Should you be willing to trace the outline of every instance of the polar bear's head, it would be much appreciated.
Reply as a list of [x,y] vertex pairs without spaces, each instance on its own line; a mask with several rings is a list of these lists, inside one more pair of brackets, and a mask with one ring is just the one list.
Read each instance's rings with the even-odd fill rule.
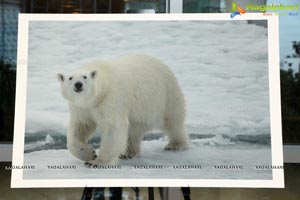
[[95,91],[95,86],[94,82],[97,75],[97,70],[92,70],[94,71],[79,71],[72,74],[68,76],[66,76],[62,74],[57,74],[57,77],[61,84],[61,91],[64,98],[70,101],[76,105],[81,107],[85,107],[87,103],[91,101],[93,96],[94,96],[93,92]]

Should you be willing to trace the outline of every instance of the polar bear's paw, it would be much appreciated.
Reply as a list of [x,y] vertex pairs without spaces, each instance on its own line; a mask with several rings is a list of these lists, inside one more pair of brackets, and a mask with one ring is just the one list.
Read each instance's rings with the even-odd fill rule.
[[178,143],[175,142],[167,144],[164,148],[164,150],[168,151],[172,151],[183,150],[189,147],[187,146],[189,145],[182,143]]
[[120,159],[125,160],[131,159],[135,156],[132,156],[127,154],[123,154],[119,156]]
[[123,160],[128,160],[133,158],[137,156],[138,154],[139,156],[140,151],[138,150],[130,150],[132,151],[128,151],[125,153],[120,155],[119,158]]
[[86,161],[93,160],[97,158],[96,152],[95,151],[91,146],[87,145],[85,146],[80,148],[79,152],[79,156],[81,160]]
[[137,153],[131,152],[129,153],[121,154],[119,157],[120,159],[125,160],[131,159],[135,157],[136,155],[137,157]]
[[118,159],[117,159],[110,161],[103,161],[100,159],[94,159],[96,160],[91,160],[84,163],[85,166],[89,168],[97,168],[99,166],[115,166],[117,162]]

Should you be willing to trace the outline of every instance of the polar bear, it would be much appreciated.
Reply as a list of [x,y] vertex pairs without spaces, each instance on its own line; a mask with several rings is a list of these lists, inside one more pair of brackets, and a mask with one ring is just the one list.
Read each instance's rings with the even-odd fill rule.
[[[170,140],[164,150],[181,150],[188,147],[189,141],[184,127],[185,113],[185,102],[183,94],[174,75],[168,67],[162,62],[154,57],[143,55],[129,55],[110,61],[98,61],[87,64],[77,69],[70,75],[57,74],[57,77],[61,84],[61,91],[62,95],[69,103],[70,120],[67,135],[67,146],[69,150],[73,155],[81,160],[86,161],[85,164],[89,167],[104,165],[115,165],[120,158],[128,159],[137,156],[140,152],[140,144],[144,133],[153,129],[162,129]],[[101,139],[99,155],[97,156],[94,149],[87,143],[96,128],[99,128],[101,135]]]

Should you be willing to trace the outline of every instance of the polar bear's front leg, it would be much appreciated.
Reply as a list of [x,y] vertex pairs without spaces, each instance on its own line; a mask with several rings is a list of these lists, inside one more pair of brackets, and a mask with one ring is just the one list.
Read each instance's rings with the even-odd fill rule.
[[70,123],[67,135],[67,145],[68,149],[72,154],[74,156],[79,159],[84,161],[88,161],[96,158],[97,156],[94,149],[89,145],[87,143],[89,138],[96,128],[96,125],[91,123],[89,124],[85,124],[81,122],[70,122]]
[[106,127],[102,132],[101,142],[100,147],[100,151],[98,157],[94,160],[85,163],[87,167],[91,167],[101,165],[116,165],[119,159],[119,156],[125,152],[127,144],[128,132],[128,125],[129,123],[127,119],[118,119],[114,121],[116,122],[111,123],[107,123]]
[[147,129],[142,125],[137,125],[131,124],[129,125],[128,134],[128,139],[126,151],[124,154],[120,155],[120,158],[123,159],[129,159],[134,158],[134,157],[139,155],[140,153],[140,144],[144,134],[145,133]]

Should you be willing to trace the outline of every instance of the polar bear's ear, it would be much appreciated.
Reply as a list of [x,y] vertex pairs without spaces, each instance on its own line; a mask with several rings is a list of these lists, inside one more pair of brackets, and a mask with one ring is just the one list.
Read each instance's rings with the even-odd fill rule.
[[96,69],[95,71],[94,69],[90,74],[90,76],[92,79],[96,77],[97,73]]
[[60,82],[64,82],[65,78],[64,75],[59,73],[58,75],[57,73],[57,78]]

